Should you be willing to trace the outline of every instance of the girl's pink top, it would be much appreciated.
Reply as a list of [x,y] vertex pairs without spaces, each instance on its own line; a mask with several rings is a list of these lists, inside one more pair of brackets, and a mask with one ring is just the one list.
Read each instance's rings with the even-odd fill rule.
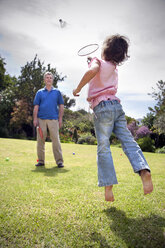
[[100,67],[99,71],[93,79],[89,82],[88,95],[87,101],[90,103],[90,107],[93,109],[96,106],[102,101],[111,100],[117,100],[120,102],[119,98],[118,98],[114,95],[117,93],[118,83],[118,72],[115,65],[110,62],[100,59],[102,60],[100,60],[96,58],[93,58],[89,65],[89,69],[94,61],[99,61],[100,65]]

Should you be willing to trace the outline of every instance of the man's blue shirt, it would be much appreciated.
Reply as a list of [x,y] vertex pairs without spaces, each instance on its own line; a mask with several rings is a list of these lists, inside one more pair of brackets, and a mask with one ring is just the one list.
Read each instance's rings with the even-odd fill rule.
[[53,87],[52,88],[49,92],[46,88],[45,86],[44,88],[43,88],[39,90],[38,91],[35,97],[33,104],[35,105],[39,105],[38,115],[37,117],[41,119],[58,119],[59,112],[58,107],[58,105],[63,104],[64,104],[63,98],[60,91],[57,89]]

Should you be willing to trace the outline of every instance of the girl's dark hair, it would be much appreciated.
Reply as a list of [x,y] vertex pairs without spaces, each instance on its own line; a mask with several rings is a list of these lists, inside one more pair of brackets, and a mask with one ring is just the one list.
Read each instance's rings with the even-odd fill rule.
[[103,58],[107,61],[109,61],[116,65],[122,64],[121,63],[129,58],[128,54],[129,40],[124,36],[118,35],[118,34],[116,35],[112,35],[114,36],[107,37],[103,44],[102,51]]

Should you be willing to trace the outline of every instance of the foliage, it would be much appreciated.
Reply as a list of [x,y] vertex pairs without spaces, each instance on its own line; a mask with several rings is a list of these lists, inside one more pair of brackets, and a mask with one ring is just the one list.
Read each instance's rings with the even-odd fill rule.
[[114,133],[112,132],[110,139],[110,144],[115,145],[120,144],[120,142]]
[[152,112],[156,112],[156,113],[160,111],[163,111],[164,110],[165,100],[165,82],[161,80],[157,82],[156,85],[158,89],[158,93],[157,90],[152,87],[153,91],[154,92],[148,94],[151,95],[157,102],[156,106],[155,106],[153,110],[151,107],[149,108]]
[[80,136],[78,139],[78,142],[76,143],[81,144],[96,145],[97,143],[96,138],[91,135],[88,133],[88,134]]
[[164,82],[161,80],[156,83],[157,89],[152,88],[154,92],[150,93],[149,93],[157,102],[154,108],[149,107],[150,113],[148,113],[146,117],[143,118],[142,123],[144,126],[148,126],[148,127],[152,132],[150,135],[150,137],[154,140],[156,148],[161,147],[164,145],[165,140],[164,136],[165,138],[165,82]]
[[78,137],[77,128],[75,128],[73,133],[73,137],[72,138],[75,143],[79,142],[78,141]]
[[17,81],[18,80],[14,77],[9,76],[11,75],[6,74],[5,64],[4,60],[0,58],[0,128],[0,137],[8,137],[10,134],[10,126],[11,112],[13,111],[15,96],[15,92]]
[[153,128],[155,117],[153,113],[147,113],[146,118],[145,116],[142,120],[142,123],[143,125],[148,127],[149,129],[153,129]]
[[165,134],[165,110],[164,108],[164,113],[160,114],[160,112],[156,117],[154,123],[154,127],[157,129],[160,134]]
[[165,146],[163,146],[163,147],[156,150],[156,153],[165,153]]
[[89,113],[87,111],[83,109],[80,109],[76,112],[83,114],[81,115],[85,115]]
[[72,141],[72,136],[67,134],[68,133],[60,133],[60,142],[63,143],[71,143]]
[[137,121],[133,118],[126,115],[125,116],[127,123],[127,125],[131,124],[133,122],[137,123],[135,122]]
[[13,107],[13,112],[11,113],[11,117],[12,117],[10,121],[11,126],[15,128],[17,130],[21,129],[23,124],[28,124],[30,125],[32,121],[32,116],[28,108],[28,103],[24,100],[20,100],[16,102],[14,108]]
[[131,123],[127,125],[127,127],[131,133],[134,137],[136,136],[136,132],[138,128],[137,123],[136,125],[136,121],[135,121],[131,122]]
[[137,140],[138,145],[139,145],[142,150],[142,151],[147,152],[155,152],[155,149],[154,142],[151,138],[146,136],[146,137],[141,138]]
[[6,63],[4,61],[4,57],[3,59],[0,55],[0,92],[6,88],[5,78],[5,74],[6,70],[5,67]]
[[1,128],[0,129],[0,137],[4,138],[9,137],[9,133],[7,128],[2,126],[1,126],[1,122],[0,124]]
[[152,140],[153,138],[155,145],[156,148],[160,148],[164,146],[165,142],[165,134],[160,134],[155,131],[151,133],[150,136]]
[[66,109],[68,109],[75,106],[76,102],[75,103],[75,99],[71,99],[65,95],[63,93],[64,105]]
[[165,133],[165,82],[161,80],[155,85],[157,86],[157,90],[153,88],[153,92],[148,94],[151,95],[157,102],[157,103],[154,108],[149,107],[149,110],[155,115],[154,126],[158,131],[160,133]]
[[144,126],[141,126],[141,128],[140,126],[136,132],[136,139],[142,138],[146,136],[149,136],[151,132],[148,127]]
[[93,119],[92,114],[89,113],[84,110],[73,111],[69,109],[65,108],[64,110],[63,125],[61,132],[66,138],[66,140],[70,137],[72,137],[72,141],[77,142],[78,142],[78,140],[82,134],[87,133],[89,133],[94,136],[94,127],[92,119]]

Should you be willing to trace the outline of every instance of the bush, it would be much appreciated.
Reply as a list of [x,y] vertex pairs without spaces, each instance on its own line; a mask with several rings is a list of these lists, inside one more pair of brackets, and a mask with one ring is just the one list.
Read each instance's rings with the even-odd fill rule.
[[27,139],[27,136],[25,132],[23,131],[19,133],[14,133],[12,136],[12,138],[17,139]]
[[163,147],[156,150],[156,153],[165,153],[165,146],[163,146]]
[[136,121],[135,121],[131,122],[131,123],[127,125],[127,127],[131,133],[133,137],[135,137],[137,129],[138,129],[138,127],[136,123]]
[[142,151],[149,152],[155,152],[155,150],[154,141],[149,137],[145,137],[138,139],[137,144],[138,142],[138,144],[142,150]]
[[96,138],[90,135],[86,135],[79,137],[79,138],[77,143],[80,144],[85,144],[83,143],[91,145],[96,145],[97,143]]
[[7,129],[8,128],[2,127],[0,129],[0,137],[3,138],[8,138],[9,137],[9,133]]
[[120,142],[114,133],[112,132],[110,139],[110,144],[115,145],[120,144]]
[[77,129],[75,127],[73,134],[72,140],[76,143],[78,142],[78,136]]
[[72,140],[71,136],[66,134],[60,133],[60,142],[63,143],[71,143],[72,141]]
[[144,126],[141,126],[136,132],[136,139],[142,138],[150,135],[151,132],[148,127]]

